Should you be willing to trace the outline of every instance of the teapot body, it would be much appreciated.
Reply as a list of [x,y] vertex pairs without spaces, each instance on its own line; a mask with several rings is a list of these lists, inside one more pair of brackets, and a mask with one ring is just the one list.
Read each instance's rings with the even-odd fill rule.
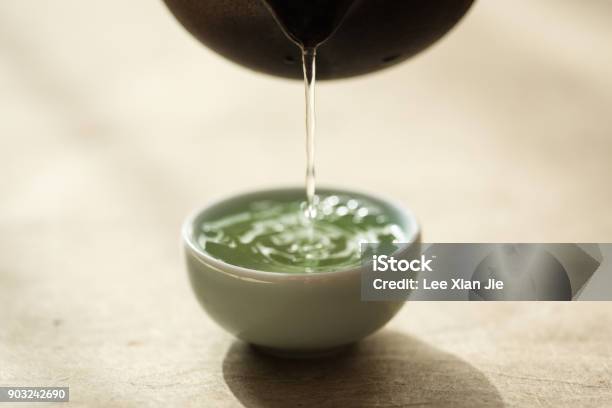
[[[442,37],[463,17],[472,4],[474,0],[357,0],[335,34],[319,47],[317,54],[317,76],[321,79],[334,79],[354,76],[376,71],[403,61],[425,49]],[[288,39],[261,0],[164,0],[169,8],[183,26],[206,46],[232,61],[257,71],[287,78],[302,79],[301,53],[298,47]]]

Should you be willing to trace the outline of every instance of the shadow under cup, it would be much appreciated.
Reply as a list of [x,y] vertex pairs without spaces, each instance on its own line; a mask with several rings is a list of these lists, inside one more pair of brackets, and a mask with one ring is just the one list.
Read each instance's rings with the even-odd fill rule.
[[[209,316],[225,329],[240,339],[275,353],[284,355],[319,354],[357,341],[376,331],[386,324],[402,307],[403,302],[361,302],[361,274],[365,267],[360,265],[349,269],[330,272],[304,273],[289,273],[261,271],[232,265],[214,258],[205,252],[198,242],[198,228],[204,222],[214,220],[245,208],[248,203],[264,200],[304,200],[304,188],[285,188],[246,193],[215,202],[198,211],[185,222],[182,236],[187,266],[192,287],[198,300]],[[380,207],[405,233],[407,244],[402,250],[418,250],[420,243],[420,230],[414,216],[407,210],[388,200],[368,194],[338,189],[321,189],[317,192],[322,195],[338,194],[367,200]]]

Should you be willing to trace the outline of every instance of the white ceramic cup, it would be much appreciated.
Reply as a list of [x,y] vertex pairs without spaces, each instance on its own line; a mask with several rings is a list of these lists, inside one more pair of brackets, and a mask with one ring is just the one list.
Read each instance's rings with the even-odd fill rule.
[[[282,188],[242,194],[215,202],[197,211],[185,221],[182,232],[183,245],[191,284],[198,300],[209,316],[225,329],[240,339],[277,354],[292,355],[319,354],[358,341],[383,327],[402,307],[403,302],[361,302],[361,274],[365,266],[331,272],[305,273],[284,273],[255,270],[235,266],[214,258],[205,252],[198,243],[197,231],[202,222],[226,214],[229,208],[250,202],[281,197],[299,200],[304,196],[304,188]],[[339,189],[319,189],[322,194],[338,194],[347,195],[357,199],[364,198],[381,206],[402,229],[406,235],[409,249],[414,251],[420,244],[420,229],[412,213],[397,204],[374,195]]]

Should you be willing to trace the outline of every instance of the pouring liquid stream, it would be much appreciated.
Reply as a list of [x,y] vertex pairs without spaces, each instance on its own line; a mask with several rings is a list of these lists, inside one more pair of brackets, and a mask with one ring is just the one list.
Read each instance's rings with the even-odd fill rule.
[[315,162],[315,132],[316,126],[315,95],[316,73],[316,48],[302,48],[305,90],[306,112],[306,155],[307,159],[306,174],[306,202],[305,215],[307,220],[311,221],[315,219],[317,215],[316,201],[316,185]]
[[263,0],[264,4],[268,9],[286,36],[299,47],[302,53],[306,108],[306,155],[307,159],[306,174],[306,200],[304,213],[308,226],[317,218],[317,206],[315,164],[315,137],[316,121],[315,98],[316,76],[316,60],[317,48],[333,35],[356,0]]

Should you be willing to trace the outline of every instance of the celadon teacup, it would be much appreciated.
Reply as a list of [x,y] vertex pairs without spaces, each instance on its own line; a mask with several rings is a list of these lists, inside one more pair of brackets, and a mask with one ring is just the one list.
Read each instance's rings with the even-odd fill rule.
[[[182,237],[187,266],[192,287],[199,302],[210,317],[231,334],[244,341],[272,353],[289,356],[312,355],[322,354],[355,342],[375,332],[385,325],[402,308],[403,302],[361,302],[361,275],[366,265],[359,265],[349,269],[330,272],[304,273],[283,273],[249,269],[232,265],[214,258],[203,250],[197,240],[198,226],[244,204],[260,200],[284,198],[300,200],[304,197],[304,188],[281,188],[241,194],[214,202],[197,211],[184,222]],[[420,243],[420,229],[412,213],[398,204],[374,195],[352,191],[326,188],[317,191],[322,194],[344,194],[356,199],[365,198],[382,207],[407,236],[406,249],[417,250]]]

